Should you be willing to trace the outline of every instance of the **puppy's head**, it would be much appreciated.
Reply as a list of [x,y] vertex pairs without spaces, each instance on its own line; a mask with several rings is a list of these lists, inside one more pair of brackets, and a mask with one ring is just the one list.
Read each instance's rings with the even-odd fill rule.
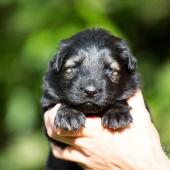
[[93,29],[84,31],[77,34],[68,39],[61,42],[59,51],[53,59],[50,64],[50,69],[53,73],[54,77],[54,81],[56,81],[57,89],[59,97],[65,102],[81,110],[86,113],[97,113],[109,107],[118,100],[122,100],[127,98],[134,93],[139,83],[138,78],[136,72],[136,60],[131,53],[128,47],[126,42],[112,35],[106,31],[101,29]]

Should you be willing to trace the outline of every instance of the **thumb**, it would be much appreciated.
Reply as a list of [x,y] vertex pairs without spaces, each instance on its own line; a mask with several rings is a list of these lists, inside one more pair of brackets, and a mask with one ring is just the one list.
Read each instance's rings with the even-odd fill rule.
[[142,93],[140,89],[138,89],[134,95],[135,96],[130,97],[127,101],[128,105],[132,108],[131,110],[131,114],[133,118],[133,122],[136,123],[136,122],[139,123],[143,123],[143,121],[147,122],[151,122],[151,120],[149,112],[146,107],[143,97]]

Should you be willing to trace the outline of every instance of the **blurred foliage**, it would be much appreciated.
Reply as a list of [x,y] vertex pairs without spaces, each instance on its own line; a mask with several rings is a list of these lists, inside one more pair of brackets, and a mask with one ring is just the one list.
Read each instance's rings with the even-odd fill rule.
[[170,146],[170,134],[169,132],[170,126],[170,50],[169,46],[170,38],[170,15],[169,11],[170,7],[170,1],[164,0],[144,0],[142,1],[130,0],[123,1],[117,0],[52,0],[48,1],[42,0],[0,0],[0,87],[1,91],[0,100],[0,127],[1,131],[0,144],[0,169],[15,170],[38,170],[43,169],[47,155],[48,149],[47,141],[44,136],[42,128],[43,118],[41,114],[39,102],[41,94],[41,88],[42,76],[47,68],[48,62],[56,51],[59,41],[83,29],[91,27],[102,27],[107,29],[116,35],[127,39],[139,61],[139,69],[143,80],[144,92],[145,97],[151,108],[154,122],[160,134],[163,146]]

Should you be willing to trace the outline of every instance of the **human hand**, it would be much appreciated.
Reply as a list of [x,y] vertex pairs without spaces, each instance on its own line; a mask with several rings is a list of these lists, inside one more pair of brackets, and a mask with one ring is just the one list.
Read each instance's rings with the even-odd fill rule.
[[150,119],[150,116],[145,106],[142,95],[140,90],[138,90],[135,95],[128,100],[128,104],[132,107],[131,114],[133,118],[133,123],[127,128],[120,130],[115,131],[105,128],[101,126],[101,119],[97,117],[93,117],[87,118],[85,128],[83,128],[77,132],[67,132],[60,129],[56,129],[54,125],[54,118],[58,108],[60,107],[60,104],[57,105],[52,109],[48,111],[44,115],[45,124],[47,129],[47,132],[50,137],[62,142],[71,145],[63,149],[59,148],[59,147],[52,144],[52,149],[54,156],[58,157],[58,158],[76,162],[80,164],[86,170],[150,170],[151,168],[155,170],[166,170],[170,169],[170,164],[168,159],[165,155],[162,149],[160,142],[159,136],[157,132]]

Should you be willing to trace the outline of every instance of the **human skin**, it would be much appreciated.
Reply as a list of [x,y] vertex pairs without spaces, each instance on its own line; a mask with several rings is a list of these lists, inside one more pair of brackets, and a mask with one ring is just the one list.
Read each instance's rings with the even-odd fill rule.
[[55,157],[67,160],[76,162],[82,166],[86,170],[152,170],[170,170],[170,162],[169,160],[163,151],[160,142],[159,134],[158,133],[151,121],[150,116],[145,106],[142,94],[140,90],[138,90],[135,95],[127,100],[128,103],[131,107],[131,114],[133,118],[133,123],[128,127],[124,129],[115,131],[101,126],[101,118],[97,117],[90,117],[86,119],[85,129],[84,127],[77,132],[71,132],[65,131],[61,129],[57,129],[54,124],[54,118],[57,111],[61,104],[58,104],[53,108],[45,113],[44,116],[45,126],[46,126],[48,135],[52,138],[70,145],[63,149],[51,143],[52,150]]

